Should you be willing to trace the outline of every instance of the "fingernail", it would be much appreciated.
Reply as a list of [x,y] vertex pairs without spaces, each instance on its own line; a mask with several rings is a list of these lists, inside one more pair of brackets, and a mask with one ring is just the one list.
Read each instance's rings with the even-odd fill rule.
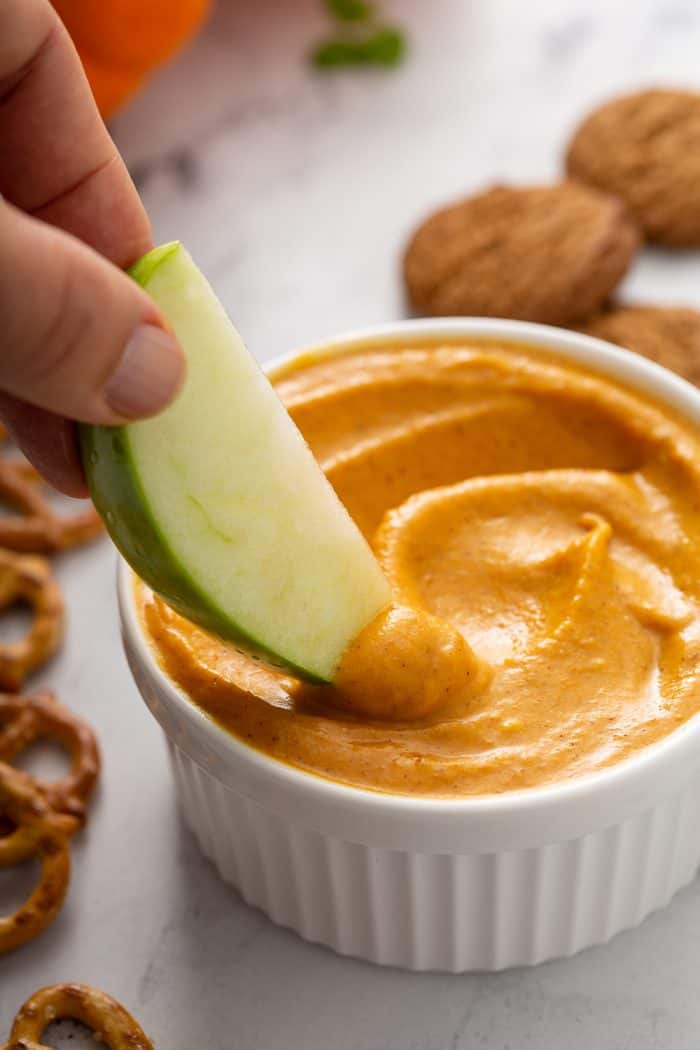
[[174,337],[162,329],[151,324],[143,324],[136,329],[127,344],[116,369],[112,374],[103,391],[105,400],[112,411],[125,418],[137,418],[151,415],[163,408],[172,400],[184,377],[185,363],[183,352]]

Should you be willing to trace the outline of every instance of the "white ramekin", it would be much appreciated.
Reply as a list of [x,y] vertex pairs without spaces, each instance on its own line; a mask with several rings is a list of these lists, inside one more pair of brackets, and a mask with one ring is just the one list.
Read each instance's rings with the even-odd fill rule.
[[[119,597],[125,650],[137,685],[168,739],[176,786],[186,820],[223,878],[237,887],[246,902],[263,910],[272,920],[341,953],[412,970],[494,970],[569,955],[637,924],[694,877],[700,858],[700,718],[695,717],[663,740],[609,769],[558,785],[488,797],[448,800],[413,798],[368,792],[318,778],[271,759],[234,738],[205,716],[159,668],[140,628],[135,611],[129,569],[120,566]],[[399,323],[342,337],[314,352],[325,353],[352,344],[464,337],[535,344],[591,367],[655,397],[700,424],[700,392],[662,368],[598,340],[553,328],[500,320],[452,319]],[[284,362],[278,359],[267,368],[272,374]]]

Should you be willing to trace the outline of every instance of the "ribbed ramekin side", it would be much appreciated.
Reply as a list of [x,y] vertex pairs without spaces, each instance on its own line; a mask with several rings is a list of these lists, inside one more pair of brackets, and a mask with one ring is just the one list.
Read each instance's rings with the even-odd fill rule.
[[526,850],[437,854],[378,849],[346,840],[317,832],[305,824],[305,814],[293,823],[220,783],[170,744],[172,766],[184,815],[207,857],[214,862],[223,878],[235,886],[247,903],[263,910],[273,921],[344,954],[406,969],[458,972],[502,969],[569,955],[637,924],[692,879],[700,861],[700,775],[687,784],[683,791],[624,822],[580,838]]

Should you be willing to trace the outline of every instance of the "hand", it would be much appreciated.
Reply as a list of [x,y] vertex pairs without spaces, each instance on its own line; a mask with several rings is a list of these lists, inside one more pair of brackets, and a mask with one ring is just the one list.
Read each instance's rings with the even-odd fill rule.
[[0,0],[0,195],[0,298],[0,414],[27,456],[51,483],[71,496],[87,494],[72,420],[113,424],[156,413],[176,395],[184,375],[184,355],[152,301],[121,270],[153,246],[148,218],[123,162],[101,120],[71,40],[47,0]]

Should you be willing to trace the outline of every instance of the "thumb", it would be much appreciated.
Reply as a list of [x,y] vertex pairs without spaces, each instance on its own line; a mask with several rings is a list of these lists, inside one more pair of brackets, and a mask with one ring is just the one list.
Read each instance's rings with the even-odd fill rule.
[[184,378],[185,356],[150,298],[124,273],[73,237],[25,215],[0,199],[0,330],[3,336],[0,357],[0,390],[62,416],[86,422],[116,424],[158,412],[174,398]]

